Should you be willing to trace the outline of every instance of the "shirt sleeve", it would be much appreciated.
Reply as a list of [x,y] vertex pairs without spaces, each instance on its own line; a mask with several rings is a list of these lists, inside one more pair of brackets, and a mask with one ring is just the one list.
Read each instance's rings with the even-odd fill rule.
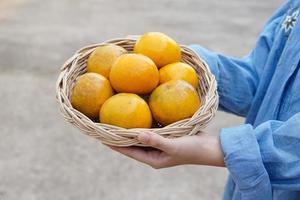
[[270,194],[271,185],[273,189],[284,190],[300,190],[300,113],[298,113],[285,122],[273,120],[263,123],[255,128],[248,124],[232,128],[221,129],[220,139],[224,155],[224,160],[232,178],[237,185],[242,195],[253,195],[259,191],[264,191],[260,195]]
[[259,38],[253,51],[248,55],[239,59],[222,55],[208,50],[199,45],[190,45],[191,48],[203,59],[207,62],[212,72],[215,76],[218,84],[218,91],[220,99],[220,109],[242,116],[246,116],[249,110],[259,82],[260,75],[269,57],[269,52],[272,47],[275,33],[278,28],[284,12],[288,7],[287,3],[273,15],[267,23],[259,37]]

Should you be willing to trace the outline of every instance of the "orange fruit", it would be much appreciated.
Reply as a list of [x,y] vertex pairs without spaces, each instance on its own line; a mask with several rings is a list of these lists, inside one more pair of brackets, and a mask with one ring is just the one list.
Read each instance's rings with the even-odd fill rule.
[[99,116],[99,112],[102,105],[107,99],[113,95],[113,91],[109,82],[105,77],[99,74],[95,73],[87,73],[83,75],[79,77],[79,78],[75,84],[71,100],[73,107],[87,116],[91,118],[96,118]]
[[106,77],[107,79],[109,76],[110,70],[112,66],[118,57],[123,54],[127,52],[125,49],[119,46],[112,44],[108,44],[110,45],[101,46],[97,47],[90,55],[87,61],[87,71],[90,72],[94,72],[102,75]]
[[103,105],[100,111],[100,122],[103,123],[117,126],[125,128],[150,128],[152,123],[152,119],[151,112],[146,102],[142,98],[135,94],[125,93],[120,93],[113,96],[106,101]]
[[198,80],[196,72],[194,69],[194,68],[187,64],[180,62],[175,63],[169,64],[161,68],[160,68],[159,72],[160,76],[160,83],[163,83],[172,80],[184,80],[186,81],[196,88],[197,88],[198,84]]
[[200,100],[196,91],[194,87],[185,81],[181,80],[172,80],[158,86],[152,93],[149,100],[149,105],[152,112],[153,118],[161,124],[163,125],[167,125],[180,120],[185,119],[190,117],[197,111],[201,104],[201,100]]
[[158,67],[159,68],[171,63],[178,62],[181,60],[181,50],[179,45],[172,39],[166,35],[162,33],[158,32],[148,32],[150,33],[146,33],[139,38],[136,43],[134,47],[134,51],[135,53],[139,53],[147,56],[153,60]]
[[154,62],[149,58],[143,55],[139,54],[124,54],[117,59],[111,70],[110,74],[110,78],[109,78],[113,88],[118,92],[142,94],[150,93],[159,83],[159,75],[158,70]]

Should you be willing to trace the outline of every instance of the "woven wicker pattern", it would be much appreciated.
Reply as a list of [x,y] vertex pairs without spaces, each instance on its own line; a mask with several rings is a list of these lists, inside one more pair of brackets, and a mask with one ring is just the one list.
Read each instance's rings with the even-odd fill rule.
[[202,101],[202,106],[191,118],[182,120],[161,128],[141,129],[126,129],[119,127],[95,122],[90,119],[72,107],[70,100],[74,84],[79,76],[86,72],[86,61],[90,54],[96,47],[110,43],[111,43],[121,46],[131,52],[136,41],[135,39],[121,38],[123,39],[116,39],[85,47],[76,52],[62,67],[56,85],[56,95],[57,101],[64,119],[79,128],[84,133],[99,140],[105,144],[117,146],[125,146],[140,145],[136,138],[139,133],[143,131],[154,132],[168,138],[172,138],[195,134],[205,127],[214,116],[218,106],[218,98],[216,82],[214,77],[211,73],[206,63],[197,56],[195,52],[186,46],[181,46],[182,52],[182,61],[194,67],[198,75],[199,85],[197,91]]

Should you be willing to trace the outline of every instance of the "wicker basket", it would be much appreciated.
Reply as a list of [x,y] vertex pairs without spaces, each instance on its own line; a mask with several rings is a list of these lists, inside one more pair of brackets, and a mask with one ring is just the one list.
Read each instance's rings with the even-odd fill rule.
[[198,57],[194,51],[185,46],[181,46],[182,54],[182,61],[194,67],[198,75],[199,80],[199,84],[197,91],[202,101],[202,105],[196,113],[190,118],[182,120],[164,127],[159,128],[143,129],[139,128],[131,129],[125,129],[120,127],[94,122],[83,114],[72,107],[70,100],[73,88],[77,78],[82,74],[86,72],[86,61],[90,54],[96,47],[111,43],[121,46],[130,52],[132,52],[136,39],[122,38],[111,40],[106,42],[85,47],[76,52],[62,67],[56,86],[56,98],[62,114],[65,120],[76,126],[84,133],[101,141],[102,143],[115,146],[130,146],[134,145],[141,146],[137,139],[137,135],[141,132],[145,131],[157,133],[165,137],[172,138],[195,134],[205,127],[215,114],[218,106],[218,97],[215,78],[210,71],[206,63]]

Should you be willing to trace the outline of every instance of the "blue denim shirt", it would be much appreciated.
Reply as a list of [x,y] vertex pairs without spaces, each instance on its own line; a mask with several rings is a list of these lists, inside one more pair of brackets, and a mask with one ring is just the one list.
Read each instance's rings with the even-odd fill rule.
[[229,176],[223,197],[224,200],[236,200],[245,199],[267,200],[271,199],[282,200],[291,200],[300,199],[300,70],[300,23],[297,19],[300,14],[300,0],[290,0],[283,5],[269,20],[261,34],[253,51],[243,59],[236,59],[209,51],[198,45],[190,45],[209,65],[218,82],[218,90],[220,97],[220,109],[242,116],[246,116],[246,124],[230,128],[222,129],[220,133],[220,139],[224,155],[225,164],[229,171]]

